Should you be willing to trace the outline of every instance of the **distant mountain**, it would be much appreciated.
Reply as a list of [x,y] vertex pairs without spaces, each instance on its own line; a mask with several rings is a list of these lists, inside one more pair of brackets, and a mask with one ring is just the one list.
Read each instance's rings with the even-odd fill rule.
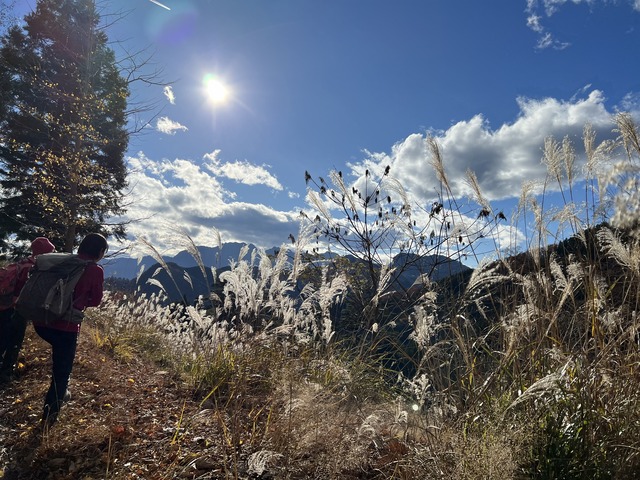
[[[172,262],[167,264],[171,273],[171,276],[157,263],[153,266],[141,274],[137,281],[137,289],[148,296],[163,290],[170,302],[183,302],[193,305],[199,296],[206,296],[212,291],[220,290],[219,285],[214,282],[213,275],[210,267],[205,270],[206,279],[199,267],[192,267],[184,268]],[[216,272],[219,275],[223,271],[231,269],[227,266]],[[154,281],[159,282],[163,288],[160,288]],[[149,279],[153,279],[150,283]]]
[[[145,271],[158,262],[152,256],[146,256],[139,262],[134,258],[124,257],[110,258],[102,261],[101,264],[104,269],[106,278],[113,277],[131,279],[135,279],[140,271]],[[220,268],[228,266],[231,260],[237,260],[244,243],[232,242],[223,244],[222,249],[215,247],[208,247],[204,246],[198,247],[204,264],[208,267],[214,266]],[[193,256],[185,250],[180,252],[174,256],[163,256],[164,261],[185,268],[196,267],[197,263]],[[249,249],[249,256],[256,247],[253,245],[248,245]],[[275,249],[271,249],[266,253],[273,253]]]
[[419,256],[415,254],[407,253],[400,253],[394,257],[392,264],[396,269],[396,273],[391,285],[396,289],[403,290],[407,290],[422,278],[426,277],[431,281],[436,282],[448,277],[467,271],[472,270],[460,262],[441,255],[437,255]]
[[[136,282],[138,290],[149,295],[157,293],[162,289],[154,282],[159,282],[163,287],[170,302],[185,301],[192,305],[199,296],[205,296],[212,290],[221,290],[221,283],[213,278],[210,266],[215,266],[218,275],[229,268],[229,260],[237,260],[241,249],[244,244],[227,244],[219,254],[217,248],[201,247],[201,253],[206,269],[207,278],[205,279],[200,269],[191,255],[184,251],[173,257],[164,258],[171,271],[171,277],[157,262],[153,261],[140,276]],[[392,283],[392,290],[407,291],[412,287],[423,283],[421,279],[425,276],[432,281],[438,281],[472,269],[457,261],[439,255],[423,256],[402,253],[393,258],[393,266],[397,268]],[[255,248],[252,244],[249,249],[248,259]],[[355,257],[347,256],[350,261],[359,262]],[[326,254],[332,258],[335,254]],[[269,253],[276,253],[273,249]],[[316,262],[317,266],[323,262]]]

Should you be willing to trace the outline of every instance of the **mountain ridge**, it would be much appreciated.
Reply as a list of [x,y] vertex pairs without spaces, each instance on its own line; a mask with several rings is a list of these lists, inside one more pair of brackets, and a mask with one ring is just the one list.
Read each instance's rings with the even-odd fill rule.
[[[169,302],[184,302],[191,305],[201,296],[206,296],[217,287],[221,287],[218,279],[213,276],[212,267],[216,268],[216,276],[223,271],[230,269],[231,260],[238,260],[242,248],[248,247],[247,259],[257,247],[253,245],[236,243],[221,251],[216,247],[199,247],[205,269],[206,279],[194,258],[185,250],[173,256],[163,257],[171,274],[152,258],[148,257],[154,263],[145,266],[144,271],[135,277],[135,288],[149,296],[163,290]],[[440,255],[419,256],[414,254],[400,253],[393,258],[392,265],[398,269],[392,277],[391,290],[407,291],[413,287],[422,285],[425,276],[432,281],[437,281],[472,269],[459,262]],[[267,253],[276,254],[276,249],[269,249]],[[349,261],[362,261],[348,256]],[[326,257],[334,257],[334,253],[326,253]]]
[[[135,258],[125,256],[108,258],[101,263],[105,273],[105,278],[123,278],[131,280],[137,278],[141,272],[141,268],[144,272],[158,263],[156,259],[150,255],[146,255],[139,260]],[[218,247],[198,246],[204,265],[211,267],[221,268],[229,265],[232,260],[237,260],[243,247],[248,245],[250,255],[253,250],[257,248],[255,245],[236,242],[224,243],[221,249]],[[163,260],[167,263],[174,263],[183,268],[197,267],[198,265],[192,255],[185,250],[183,250],[174,255],[162,255]],[[275,253],[276,249],[275,247],[266,251],[268,253]]]

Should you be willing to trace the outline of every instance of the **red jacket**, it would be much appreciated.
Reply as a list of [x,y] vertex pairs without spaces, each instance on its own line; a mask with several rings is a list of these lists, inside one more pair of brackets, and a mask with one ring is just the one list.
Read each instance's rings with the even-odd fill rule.
[[28,278],[30,270],[35,264],[35,256],[32,255],[21,260],[15,263],[18,265],[18,270],[16,282],[14,288],[14,292],[13,305],[14,307],[18,297]]

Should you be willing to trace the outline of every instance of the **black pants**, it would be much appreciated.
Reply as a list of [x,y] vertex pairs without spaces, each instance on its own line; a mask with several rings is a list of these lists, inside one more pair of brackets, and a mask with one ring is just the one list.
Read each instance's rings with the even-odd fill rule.
[[25,319],[12,308],[0,312],[0,382],[6,381],[10,380],[15,365],[24,340],[27,323]]
[[61,407],[63,403],[66,390],[68,386],[74,362],[79,334],[74,332],[67,332],[50,328],[43,326],[34,324],[35,331],[40,337],[51,345],[52,349],[52,376],[50,386],[45,398],[42,419],[51,423],[56,420]]

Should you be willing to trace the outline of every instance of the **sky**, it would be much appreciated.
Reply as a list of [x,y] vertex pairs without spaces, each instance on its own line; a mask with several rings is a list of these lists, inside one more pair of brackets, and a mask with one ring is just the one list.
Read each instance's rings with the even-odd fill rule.
[[[216,229],[224,242],[249,242],[267,248],[281,245],[298,232],[300,210],[309,211],[305,170],[317,179],[339,169],[347,182],[361,182],[366,170],[381,172],[386,166],[417,202],[430,206],[438,189],[425,146],[428,135],[437,140],[455,195],[470,193],[463,176],[468,169],[474,171],[487,201],[510,216],[526,183],[546,178],[541,149],[547,137],[576,141],[580,164],[581,134],[586,123],[592,124],[599,140],[611,137],[615,112],[628,111],[640,119],[640,0],[266,0],[103,0],[99,5],[114,49],[121,58],[126,51],[152,56],[145,68],[156,69],[165,86],[133,82],[131,102],[154,107],[136,117],[142,130],[131,138],[126,160],[130,170],[128,229],[131,239],[143,236],[163,252],[174,249],[169,233],[173,227],[186,230],[198,245],[216,246]],[[505,242],[524,239],[525,231],[502,230]],[[17,12],[30,10],[36,0],[18,0]],[[227,97],[217,98],[213,87],[222,84]]]

